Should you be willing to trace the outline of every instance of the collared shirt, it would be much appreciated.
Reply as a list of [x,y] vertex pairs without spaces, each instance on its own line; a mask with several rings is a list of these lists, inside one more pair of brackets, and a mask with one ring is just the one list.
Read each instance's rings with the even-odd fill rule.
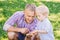
[[16,24],[18,28],[27,28],[31,31],[34,30],[35,26],[36,28],[36,22],[37,24],[36,19],[35,17],[33,21],[33,22],[29,24],[26,23],[24,16],[24,12],[23,11],[19,11],[17,12],[16,12],[6,21],[4,25],[3,30],[7,31],[8,29],[9,28],[13,26],[15,25],[13,24]]
[[41,30],[39,31],[43,30],[47,32],[47,34],[39,34],[41,40],[54,40],[54,38],[53,29],[51,24],[49,20],[48,19],[47,17],[46,19],[42,21],[43,22],[38,21],[37,26],[35,29],[37,30]]

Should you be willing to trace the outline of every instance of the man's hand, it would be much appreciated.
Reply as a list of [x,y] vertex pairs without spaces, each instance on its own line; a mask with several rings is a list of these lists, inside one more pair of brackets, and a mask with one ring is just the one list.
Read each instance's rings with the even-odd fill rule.
[[33,35],[38,35],[39,30],[38,32],[38,30],[35,30],[30,33]]
[[25,28],[20,28],[20,30],[19,31],[23,34],[27,34],[29,31],[29,29]]

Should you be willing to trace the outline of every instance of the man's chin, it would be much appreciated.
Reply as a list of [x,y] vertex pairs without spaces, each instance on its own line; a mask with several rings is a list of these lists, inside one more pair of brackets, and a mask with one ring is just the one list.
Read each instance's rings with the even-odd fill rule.
[[31,24],[32,22],[33,21],[30,22],[29,20],[28,24]]
[[28,22],[29,25],[31,22]]

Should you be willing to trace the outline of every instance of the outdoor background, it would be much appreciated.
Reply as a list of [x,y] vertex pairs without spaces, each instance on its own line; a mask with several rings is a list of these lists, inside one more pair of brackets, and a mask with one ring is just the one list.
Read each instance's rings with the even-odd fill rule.
[[3,30],[3,26],[5,22],[13,13],[17,11],[24,10],[25,5],[28,3],[33,3],[37,5],[38,6],[42,3],[46,5],[49,9],[50,10],[49,19],[51,22],[53,26],[54,36],[55,36],[55,40],[60,40],[60,1],[59,0],[55,1],[57,0],[0,0],[0,40],[8,40],[7,35],[8,34],[4,31]]

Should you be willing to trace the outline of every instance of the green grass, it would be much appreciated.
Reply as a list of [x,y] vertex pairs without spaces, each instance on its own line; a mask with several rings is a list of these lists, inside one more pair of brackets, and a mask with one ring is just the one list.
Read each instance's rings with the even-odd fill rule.
[[[17,11],[24,10],[25,5],[28,3],[33,3],[37,5],[37,6],[42,2],[37,2],[33,0],[32,1],[28,0],[27,1],[21,0],[16,1],[18,0],[7,0],[9,1],[6,0],[4,1],[0,1],[0,40],[9,40],[7,38],[7,34],[4,30],[3,32],[3,26],[5,22],[13,13]],[[60,40],[60,3],[56,2],[50,2],[42,1],[43,5],[44,4],[49,8],[50,12],[49,17],[48,17],[51,22],[52,23],[54,32],[55,40]]]
[[55,14],[53,13],[52,15],[52,12],[49,16],[49,19],[51,22],[52,23],[54,32],[55,40],[60,40],[60,13]]

